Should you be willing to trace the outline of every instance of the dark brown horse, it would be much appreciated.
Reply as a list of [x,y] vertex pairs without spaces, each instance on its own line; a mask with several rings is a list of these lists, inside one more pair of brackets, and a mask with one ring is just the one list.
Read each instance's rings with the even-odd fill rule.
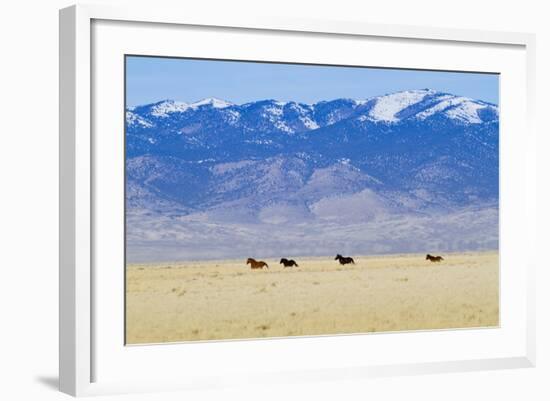
[[440,262],[444,260],[445,259],[441,256],[433,256],[429,254],[426,255],[426,260],[430,260],[432,262]]
[[261,269],[265,266],[267,268],[269,268],[268,264],[266,262],[262,261],[256,261],[256,260],[252,258],[248,258],[246,264],[250,264],[251,265],[251,269]]
[[351,263],[351,264],[355,264],[353,258],[349,257],[345,257],[341,256],[343,255],[337,254],[334,260],[338,260],[341,265],[343,265]]
[[283,264],[284,267],[290,267],[294,266],[299,267],[297,263],[295,261],[291,259],[289,260],[285,258],[283,258],[280,260],[280,264]]

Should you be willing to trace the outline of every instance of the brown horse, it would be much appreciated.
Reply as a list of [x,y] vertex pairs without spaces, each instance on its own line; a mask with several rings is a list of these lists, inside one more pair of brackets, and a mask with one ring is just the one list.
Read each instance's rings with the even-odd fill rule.
[[444,260],[445,259],[441,256],[433,256],[429,254],[426,255],[426,260],[430,260],[432,262],[440,262]]
[[269,268],[268,264],[266,262],[262,261],[256,261],[256,260],[252,258],[248,258],[246,263],[247,265],[249,264],[251,265],[251,269],[262,269],[265,265],[265,267]]

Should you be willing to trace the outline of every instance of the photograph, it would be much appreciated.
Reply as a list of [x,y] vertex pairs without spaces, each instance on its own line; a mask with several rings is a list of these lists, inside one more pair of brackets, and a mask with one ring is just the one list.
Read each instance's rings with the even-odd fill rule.
[[500,327],[499,224],[499,73],[390,68],[381,66],[306,64],[300,63],[124,55],[125,102],[124,117],[125,239],[125,341],[126,345],[380,333]]

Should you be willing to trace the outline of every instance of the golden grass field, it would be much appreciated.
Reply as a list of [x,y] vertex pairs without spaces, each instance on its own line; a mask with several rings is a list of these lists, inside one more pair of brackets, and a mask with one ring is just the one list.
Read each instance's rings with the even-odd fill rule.
[[445,261],[436,264],[425,260],[425,255],[399,255],[364,257],[354,257],[356,264],[341,266],[331,257],[294,258],[301,267],[284,268],[275,259],[264,259],[270,266],[269,270],[251,270],[243,260],[139,264],[128,265],[126,273],[126,343],[131,344],[188,341],[333,334],[390,331],[498,326],[499,322],[499,281],[498,252],[488,252],[445,254]]

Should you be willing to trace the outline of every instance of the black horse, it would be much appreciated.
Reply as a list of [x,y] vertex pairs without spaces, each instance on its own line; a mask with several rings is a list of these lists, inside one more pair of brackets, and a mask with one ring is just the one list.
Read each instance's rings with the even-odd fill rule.
[[432,262],[440,262],[444,260],[445,259],[441,256],[433,256],[429,254],[426,255],[426,260],[430,260]]
[[279,263],[284,265],[284,267],[290,267],[294,266],[299,267],[297,263],[293,260],[291,259],[289,260],[285,258],[282,258]]
[[350,257],[345,257],[341,256],[343,255],[337,254],[334,260],[338,260],[341,265],[349,264],[350,263],[355,264],[354,259]]

